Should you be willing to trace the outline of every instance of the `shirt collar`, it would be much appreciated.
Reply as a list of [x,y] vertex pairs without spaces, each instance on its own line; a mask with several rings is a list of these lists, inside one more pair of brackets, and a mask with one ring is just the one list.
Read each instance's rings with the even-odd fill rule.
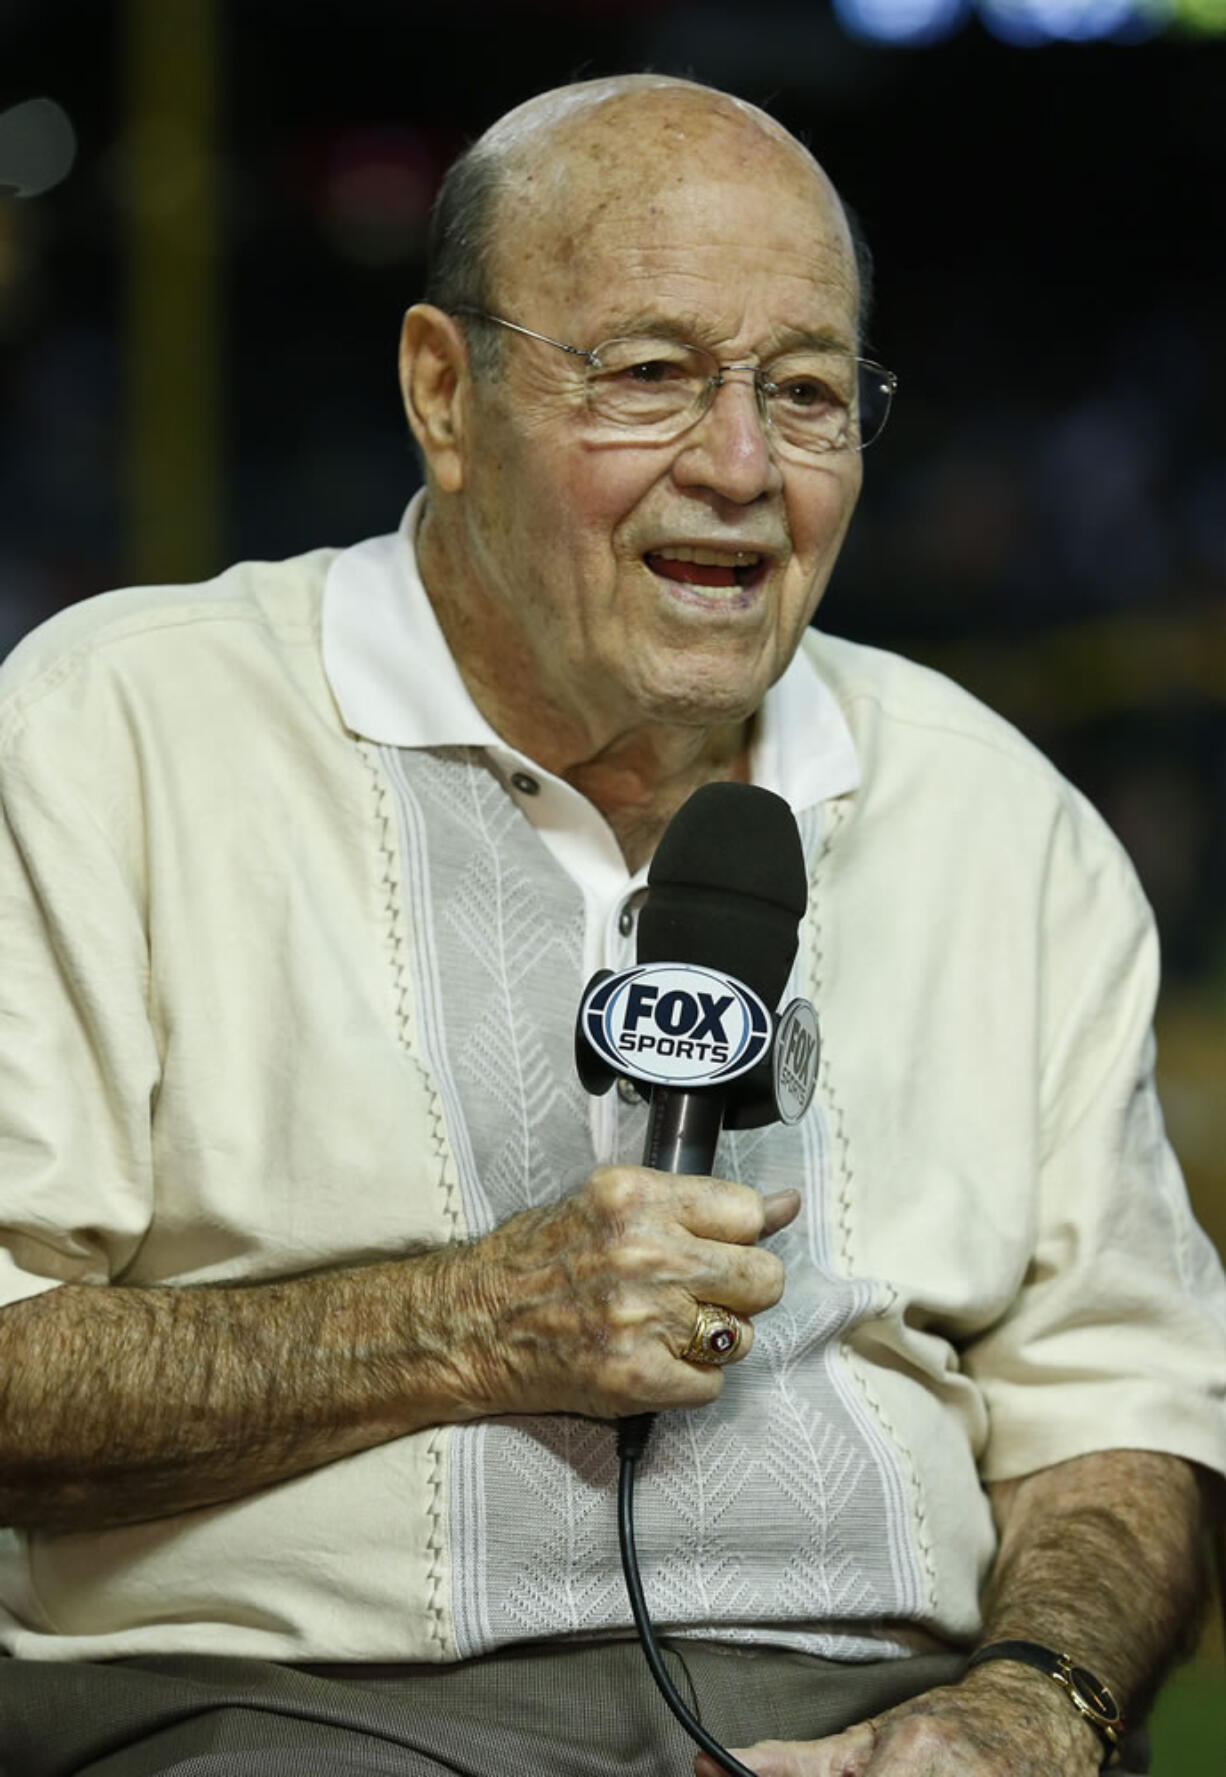
[[415,538],[424,510],[424,489],[410,501],[397,532],[369,539],[339,553],[329,569],[323,598],[322,643],[324,669],[345,723],[353,731],[378,744],[411,748],[502,744],[473,701],[447,645],[417,567]]
[[[472,700],[444,638],[417,567],[415,541],[425,501],[424,489],[411,500],[397,533],[369,539],[338,554],[329,570],[323,598],[322,643],[324,669],[346,726],[376,744],[410,748],[468,745],[508,750]],[[795,812],[855,789],[860,781],[859,765],[850,731],[837,701],[802,646],[766,697],[757,718],[750,759],[752,781],[785,797]]]

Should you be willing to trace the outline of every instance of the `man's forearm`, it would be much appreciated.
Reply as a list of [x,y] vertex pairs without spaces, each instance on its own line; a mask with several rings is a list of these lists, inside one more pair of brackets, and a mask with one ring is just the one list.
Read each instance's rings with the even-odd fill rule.
[[242,1287],[62,1287],[0,1310],[0,1523],[52,1531],[90,1530],[223,1502],[424,1427],[507,1414],[564,1412],[609,1418],[710,1402],[723,1386],[720,1370],[685,1362],[697,1299],[717,1301],[748,1318],[776,1304],[784,1285],[781,1261],[757,1242],[796,1216],[799,1194],[784,1191],[767,1200],[739,1183],[600,1167],[580,1190],[550,1206],[521,1212],[478,1239],[407,1259]]
[[[986,1603],[983,1641],[1026,1638],[1069,1653],[1110,1685],[1132,1719],[1144,1712],[1171,1661],[1179,1655],[1198,1620],[1205,1587],[1204,1530],[1208,1481],[1195,1467],[1177,1458],[1143,1451],[1117,1450],[1088,1455],[990,1490],[1003,1535]],[[985,1676],[1002,1667],[977,1668]],[[1009,1665],[1015,1675],[1028,1670]]]
[[431,1424],[460,1421],[481,1411],[455,1334],[464,1274],[447,1252],[245,1287],[153,1288],[65,1286],[0,1310],[0,1522],[51,1531],[87,1530],[147,1519],[226,1500]]

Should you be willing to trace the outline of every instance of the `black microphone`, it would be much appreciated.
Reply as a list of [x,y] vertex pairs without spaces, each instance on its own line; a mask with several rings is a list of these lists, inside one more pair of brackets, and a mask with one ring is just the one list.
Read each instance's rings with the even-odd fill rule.
[[812,1096],[819,1050],[816,1017],[806,1000],[794,1000],[779,1016],[775,1010],[795,958],[799,923],[807,904],[807,876],[798,828],[786,800],[760,787],[722,782],[702,786],[680,807],[659,843],[648,872],[648,892],[638,920],[637,963],[630,970],[598,972],[583,993],[576,1030],[576,1063],[583,1085],[594,1094],[606,1092],[618,1076],[632,1078],[651,1098],[643,1164],[669,1173],[710,1173],[721,1129],[799,1120]]
[[[774,1011],[790,973],[809,892],[803,850],[794,815],[784,799],[760,787],[721,781],[702,786],[689,797],[666,828],[649,867],[647,895],[639,915],[635,967],[596,975],[583,995],[576,1030],[576,1061],[583,1084],[593,1093],[606,1092],[619,1073],[648,1089],[650,1108],[642,1164],[673,1174],[710,1174],[722,1128],[799,1120],[813,1096],[819,1050],[816,1016],[806,1000],[794,1000],[778,1018]],[[618,1449],[636,1460],[645,1448],[655,1415],[638,1413],[619,1420]]]

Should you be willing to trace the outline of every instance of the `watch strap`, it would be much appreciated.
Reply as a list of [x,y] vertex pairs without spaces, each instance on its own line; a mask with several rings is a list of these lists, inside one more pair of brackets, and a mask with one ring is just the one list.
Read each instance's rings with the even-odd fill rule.
[[1106,1750],[1104,1768],[1118,1748],[1126,1727],[1118,1703],[1108,1687],[1086,1668],[1076,1665],[1070,1655],[1028,1640],[1004,1639],[980,1647],[969,1658],[967,1670],[992,1660],[1007,1660],[1026,1664],[1044,1673],[1061,1686],[1078,1712],[1097,1732]]

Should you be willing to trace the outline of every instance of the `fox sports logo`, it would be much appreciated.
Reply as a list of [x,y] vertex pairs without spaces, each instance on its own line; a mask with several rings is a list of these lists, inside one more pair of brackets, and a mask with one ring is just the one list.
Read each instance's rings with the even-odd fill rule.
[[606,977],[589,988],[580,1014],[589,1042],[619,1073],[653,1083],[686,1088],[728,1081],[750,1070],[769,1048],[772,1034],[771,1014],[757,994],[734,978],[697,965],[645,964]]

